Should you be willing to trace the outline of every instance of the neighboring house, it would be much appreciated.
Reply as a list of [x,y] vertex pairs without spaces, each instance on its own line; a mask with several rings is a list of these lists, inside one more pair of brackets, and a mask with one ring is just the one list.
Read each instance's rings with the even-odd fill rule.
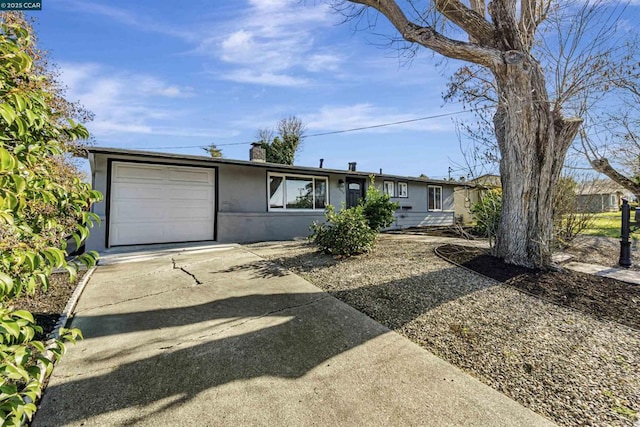
[[603,212],[614,212],[619,210],[623,198],[630,200],[634,199],[633,195],[628,191],[611,180],[607,179],[596,179],[579,183],[576,192],[576,196],[579,212],[590,212],[594,213]]
[[[93,187],[103,193],[105,199],[91,208],[101,217],[101,225],[94,226],[86,245],[87,250],[101,250],[116,246],[193,241],[248,242],[288,239],[310,235],[309,226],[315,220],[324,221],[324,207],[329,203],[340,209],[341,205],[354,206],[365,194],[371,173],[355,171],[355,163],[351,163],[348,171],[264,163],[264,152],[258,145],[251,148],[250,161],[95,147],[87,149],[91,167]],[[378,174],[374,174],[377,186],[392,196],[392,200],[400,203],[395,222],[390,228],[401,228],[414,226],[449,225],[454,223],[454,183],[443,181]]]
[[499,175],[485,174],[475,179],[468,181],[467,185],[455,187],[454,196],[454,208],[456,220],[463,224],[468,224],[474,221],[473,216],[470,211],[471,207],[479,201],[489,189],[501,189],[501,180]]

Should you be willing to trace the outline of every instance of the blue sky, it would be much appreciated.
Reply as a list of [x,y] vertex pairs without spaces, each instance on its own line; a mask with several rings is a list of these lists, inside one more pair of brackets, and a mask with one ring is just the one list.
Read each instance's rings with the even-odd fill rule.
[[[30,12],[35,18],[40,47],[49,51],[52,60],[59,65],[69,100],[78,100],[95,114],[95,120],[87,125],[98,145],[204,155],[200,148],[188,148],[216,143],[227,158],[248,159],[249,144],[237,144],[254,141],[258,129],[275,127],[279,119],[295,114],[304,121],[310,135],[458,112],[463,108],[459,105],[443,103],[441,96],[446,84],[445,69],[433,66],[438,59],[424,52],[407,66],[396,49],[384,45],[389,41],[370,32],[356,31],[319,1],[276,0],[192,1],[187,3],[159,0],[131,1],[44,0],[42,11]],[[306,138],[296,164],[316,167],[320,158],[325,158],[325,167],[346,169],[348,162],[357,161],[359,170],[405,175],[447,176],[449,166],[457,169],[463,160],[452,117],[463,118],[462,114],[369,130]],[[381,18],[375,31],[392,35],[391,29]]]

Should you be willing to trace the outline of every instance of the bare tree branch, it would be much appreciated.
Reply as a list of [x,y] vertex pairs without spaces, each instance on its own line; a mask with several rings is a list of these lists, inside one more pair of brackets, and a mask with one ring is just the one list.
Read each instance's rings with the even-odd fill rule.
[[477,10],[480,10],[483,5],[476,1],[476,9],[470,9],[459,1],[455,0],[435,0],[435,8],[439,11],[448,19],[466,32],[469,36],[469,41],[487,46],[495,47],[495,36],[494,27],[484,18],[484,14],[479,14]]
[[616,170],[612,167],[607,158],[598,158],[600,159],[595,159],[590,162],[593,168],[597,171],[605,175],[617,183],[621,185],[627,189],[633,192],[636,197],[640,194],[640,185],[625,176],[621,174]]
[[503,53],[495,48],[460,41],[449,38],[439,33],[432,26],[421,26],[409,21],[401,9],[395,1],[367,0],[352,0],[352,2],[371,7],[386,16],[393,25],[402,35],[405,40],[417,43],[447,57],[466,61],[492,68],[504,62]]

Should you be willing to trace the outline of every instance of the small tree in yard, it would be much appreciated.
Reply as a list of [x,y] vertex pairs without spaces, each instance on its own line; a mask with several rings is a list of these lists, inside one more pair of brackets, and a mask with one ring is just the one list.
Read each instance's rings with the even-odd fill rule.
[[502,205],[502,192],[498,189],[490,189],[486,193],[478,202],[471,206],[470,211],[476,221],[475,232],[484,237],[489,238],[489,242],[492,247],[495,241],[500,221]]
[[25,293],[31,294],[39,287],[48,287],[48,279],[54,268],[65,268],[74,278],[78,264],[94,265],[97,253],[84,254],[71,263],[66,260],[64,237],[71,232],[78,246],[88,235],[88,228],[97,217],[88,211],[89,205],[102,197],[77,176],[60,177],[60,171],[64,171],[65,151],[71,142],[89,137],[86,129],[70,120],[65,125],[50,103],[52,96],[41,82],[47,78],[38,72],[29,53],[33,47],[30,28],[4,19],[0,32],[0,157],[0,411],[5,425],[20,425],[31,419],[36,408],[34,404],[41,392],[45,378],[41,376],[39,366],[50,372],[53,360],[64,352],[64,342],[74,340],[80,333],[76,330],[63,330],[48,352],[43,342],[34,340],[34,334],[39,329],[29,311],[13,311],[11,300]]
[[395,219],[394,213],[398,209],[399,205],[397,202],[390,202],[390,195],[381,193],[379,189],[375,187],[375,180],[373,174],[370,178],[370,182],[365,197],[360,203],[363,207],[363,211],[367,219],[370,228],[376,232],[391,225]]
[[554,234],[556,243],[563,248],[569,247],[578,234],[591,226],[594,220],[594,214],[589,212],[581,212],[579,208],[576,193],[578,185],[576,181],[570,176],[562,176],[559,181],[556,189],[554,201]]

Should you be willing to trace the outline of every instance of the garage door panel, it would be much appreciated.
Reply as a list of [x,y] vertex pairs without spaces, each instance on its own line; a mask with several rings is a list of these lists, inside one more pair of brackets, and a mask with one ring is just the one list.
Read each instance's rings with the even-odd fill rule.
[[192,221],[179,224],[174,223],[170,224],[164,224],[163,229],[165,237],[168,241],[179,241],[200,240],[204,229],[211,237],[213,233],[213,224],[209,221]]
[[[182,208],[170,208],[164,212],[166,218],[171,218],[177,220],[211,220],[210,209],[208,206],[185,206]],[[185,212],[188,210],[190,212]]]
[[191,188],[177,187],[173,186],[166,189],[164,192],[167,197],[172,200],[192,200],[207,201],[211,200],[213,190],[205,187],[201,188]]
[[112,229],[111,240],[115,242],[119,245],[128,245],[139,244],[156,243],[159,236],[159,231],[161,231],[156,224],[145,224],[133,223],[129,224],[123,223]]
[[128,178],[148,180],[165,180],[167,176],[166,167],[153,166],[133,164],[131,165],[119,164],[115,164],[114,175],[116,179],[124,179]]
[[142,186],[138,183],[120,183],[114,192],[114,199],[118,201],[129,199],[133,200],[146,199],[164,199],[164,187],[158,186],[146,185]]
[[155,165],[131,164],[113,162],[111,189],[110,230],[110,245],[127,245],[205,240],[213,240],[215,213],[214,173],[212,169]]
[[[127,203],[120,202],[111,209],[118,219],[118,223],[135,223],[148,222],[154,220],[163,220],[165,216],[163,211],[164,209],[162,201],[157,201],[149,200],[143,203],[139,201]],[[144,217],[146,221],[141,221],[140,217]]]
[[197,171],[189,171],[179,170],[173,168],[169,170],[169,181],[178,181],[194,183],[198,183],[211,184],[211,175],[206,171],[199,172]]
[[166,223],[160,222],[146,225],[134,224],[122,224],[116,231],[113,237],[117,240],[119,245],[127,245],[146,244],[164,242],[170,242],[196,240],[202,240],[201,236],[204,230],[213,235],[213,226],[211,222],[207,221],[192,221],[194,222],[176,223]]

